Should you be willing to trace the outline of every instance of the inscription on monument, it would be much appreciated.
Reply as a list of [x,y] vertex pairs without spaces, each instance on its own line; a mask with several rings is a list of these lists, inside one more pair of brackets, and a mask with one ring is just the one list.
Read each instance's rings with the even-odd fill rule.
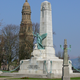
[[42,7],[42,18],[44,18],[44,7]]
[[29,65],[28,68],[31,69],[38,69],[41,68],[37,65]]
[[47,36],[47,44],[48,42],[47,46],[53,46],[53,41],[50,33],[50,36]]

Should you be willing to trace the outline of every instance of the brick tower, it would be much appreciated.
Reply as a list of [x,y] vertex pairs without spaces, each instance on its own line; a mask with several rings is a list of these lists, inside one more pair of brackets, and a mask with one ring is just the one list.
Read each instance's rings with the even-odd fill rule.
[[[22,20],[20,26],[19,39],[19,59],[21,60],[22,59],[26,59],[31,57],[29,56],[27,55],[30,54],[31,54],[33,43],[33,36],[32,31],[33,33],[32,28],[31,15],[31,11],[29,3],[26,1],[28,0],[26,0],[23,6],[22,11]],[[22,50],[22,48],[23,48],[23,49]],[[23,56],[25,57],[22,57]]]

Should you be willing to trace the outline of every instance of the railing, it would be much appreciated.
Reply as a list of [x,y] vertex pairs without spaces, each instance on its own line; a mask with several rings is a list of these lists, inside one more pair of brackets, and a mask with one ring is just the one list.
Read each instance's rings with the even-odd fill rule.
[[14,70],[18,69],[23,62],[24,61],[22,61],[19,66],[18,66],[14,69],[10,71],[4,71],[0,70],[3,72],[9,72],[7,73],[11,72],[16,71]]

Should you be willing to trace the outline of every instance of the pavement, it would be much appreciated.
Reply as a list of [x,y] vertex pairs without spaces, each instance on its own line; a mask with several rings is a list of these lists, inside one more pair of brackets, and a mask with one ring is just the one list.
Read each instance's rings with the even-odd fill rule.
[[5,78],[0,78],[0,80],[8,80]]
[[[60,74],[25,74],[13,73],[4,73],[0,74],[0,76],[7,76],[8,77],[9,76],[15,78],[17,78],[27,77],[32,78],[61,78],[63,76]],[[80,73],[73,73],[69,75],[71,76],[69,77],[80,77]],[[0,80],[1,80],[1,79],[0,78]],[[4,80],[4,79],[3,78],[3,80]]]

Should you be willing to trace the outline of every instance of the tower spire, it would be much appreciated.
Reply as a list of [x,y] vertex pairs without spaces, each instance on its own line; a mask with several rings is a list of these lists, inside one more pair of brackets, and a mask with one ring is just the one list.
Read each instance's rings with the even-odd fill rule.
[[26,0],[25,0],[26,2],[28,1]]

